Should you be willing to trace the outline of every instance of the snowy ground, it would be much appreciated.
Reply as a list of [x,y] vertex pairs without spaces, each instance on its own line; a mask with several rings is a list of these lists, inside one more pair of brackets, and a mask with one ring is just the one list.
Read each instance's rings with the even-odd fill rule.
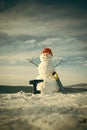
[[[14,94],[0,94],[0,130],[87,130],[87,91],[81,92],[79,91],[75,93],[61,94],[63,93],[57,93],[50,95],[51,94],[46,94],[40,95],[42,94],[35,95],[28,93],[23,92],[19,92]],[[75,89],[75,87],[79,87],[83,88],[84,87],[80,85],[78,86],[74,86]],[[87,89],[87,86],[85,86],[86,87]]]

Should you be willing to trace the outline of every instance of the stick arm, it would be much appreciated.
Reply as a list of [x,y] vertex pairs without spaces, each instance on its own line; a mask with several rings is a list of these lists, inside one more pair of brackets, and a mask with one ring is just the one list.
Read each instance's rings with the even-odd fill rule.
[[38,67],[38,63],[37,65],[36,63],[32,61],[33,60],[28,58],[27,60],[31,63],[35,65],[37,67]]

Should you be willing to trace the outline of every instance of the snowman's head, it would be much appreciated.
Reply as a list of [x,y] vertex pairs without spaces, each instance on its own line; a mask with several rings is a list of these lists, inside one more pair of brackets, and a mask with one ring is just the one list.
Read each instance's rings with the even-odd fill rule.
[[53,55],[51,49],[49,48],[44,48],[41,53],[40,58],[41,62],[51,62],[52,60]]

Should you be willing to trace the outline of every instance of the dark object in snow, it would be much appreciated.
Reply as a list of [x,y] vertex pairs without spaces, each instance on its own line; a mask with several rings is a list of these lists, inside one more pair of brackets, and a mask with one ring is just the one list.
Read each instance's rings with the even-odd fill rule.
[[39,94],[42,93],[38,90],[37,89],[37,84],[41,82],[43,82],[43,80],[30,80],[29,83],[32,84],[33,84],[34,89],[33,93],[35,94]]
[[79,123],[86,123],[87,121],[87,119],[85,118],[80,118],[79,121]]

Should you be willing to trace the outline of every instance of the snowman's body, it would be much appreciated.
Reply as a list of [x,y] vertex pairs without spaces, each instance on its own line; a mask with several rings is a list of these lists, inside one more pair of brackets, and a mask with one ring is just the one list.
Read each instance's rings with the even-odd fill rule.
[[52,54],[48,53],[49,52],[45,52],[41,54],[40,57],[41,62],[38,67],[39,77],[38,75],[37,79],[43,79],[44,81],[43,82],[38,84],[37,87],[37,89],[41,91],[41,93],[51,93],[58,92],[59,88],[59,87],[55,79],[56,78],[53,78],[52,74],[55,70],[55,69],[52,64],[52,56],[53,58]]

